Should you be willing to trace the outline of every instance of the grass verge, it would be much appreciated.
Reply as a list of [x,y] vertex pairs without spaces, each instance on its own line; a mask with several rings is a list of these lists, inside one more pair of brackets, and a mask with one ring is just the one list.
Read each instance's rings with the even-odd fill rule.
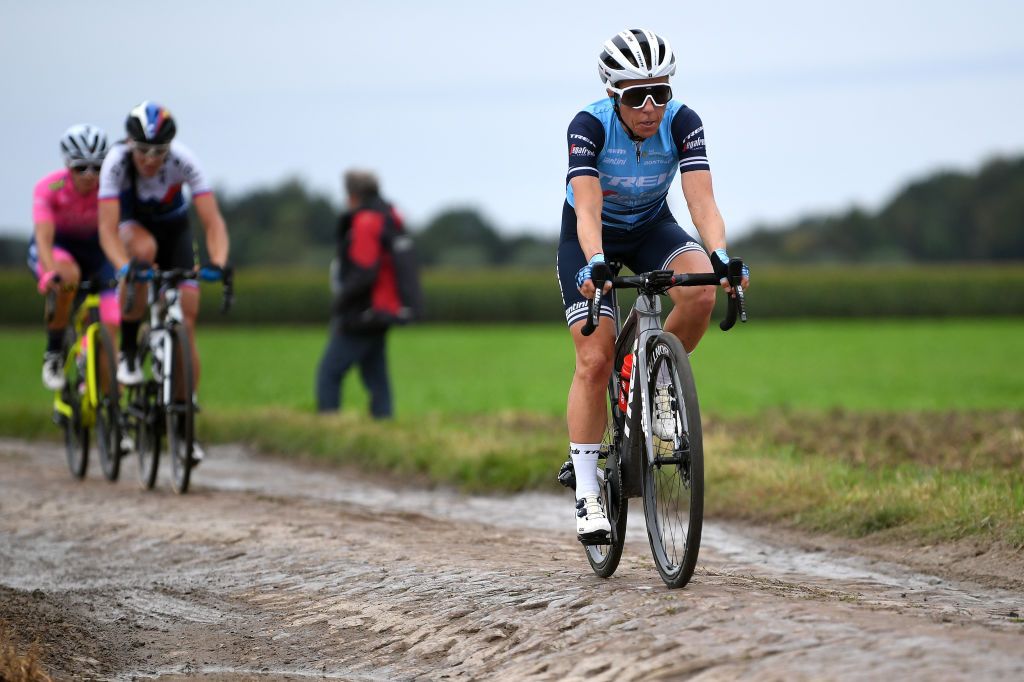
[[0,680],[7,682],[50,682],[52,678],[46,673],[40,663],[40,648],[37,642],[31,645],[22,653],[15,644],[14,633],[4,622],[0,620]]
[[[1024,548],[1024,412],[866,414],[837,411],[823,414],[767,412],[759,416],[706,420],[707,517],[777,523],[814,532],[928,543],[974,538],[981,542],[1016,548]],[[514,411],[456,417],[435,413],[381,423],[351,414],[325,416],[284,408],[208,412],[201,417],[202,436],[210,442],[244,442],[262,451],[404,477],[428,484],[450,485],[473,492],[558,489],[554,478],[566,447],[562,418]],[[28,438],[57,437],[57,431],[39,411],[0,409],[0,432]]]

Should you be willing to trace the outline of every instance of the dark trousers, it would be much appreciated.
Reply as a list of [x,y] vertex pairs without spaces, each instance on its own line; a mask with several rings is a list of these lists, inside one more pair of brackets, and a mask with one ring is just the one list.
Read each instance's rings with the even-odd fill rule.
[[330,338],[318,368],[316,387],[317,409],[321,412],[337,411],[341,403],[341,388],[344,377],[353,364],[358,364],[362,380],[370,396],[370,413],[376,419],[392,417],[392,403],[386,358],[385,331],[363,334],[343,333],[335,320],[331,326]]

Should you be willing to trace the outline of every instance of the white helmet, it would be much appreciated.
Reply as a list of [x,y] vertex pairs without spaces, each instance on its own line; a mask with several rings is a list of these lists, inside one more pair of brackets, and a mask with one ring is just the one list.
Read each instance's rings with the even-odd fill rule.
[[86,124],[76,124],[67,129],[61,139],[60,145],[66,166],[76,162],[85,162],[97,164],[101,164],[108,150],[108,143],[106,133],[97,127]]
[[668,42],[653,32],[645,29],[630,29],[619,33],[604,43],[599,59],[599,74],[604,85],[613,85],[622,80],[647,79],[674,75],[676,68],[675,56]]

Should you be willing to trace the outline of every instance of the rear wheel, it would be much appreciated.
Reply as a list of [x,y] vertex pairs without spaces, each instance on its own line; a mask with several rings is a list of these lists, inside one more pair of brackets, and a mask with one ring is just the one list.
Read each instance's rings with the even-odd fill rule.
[[670,588],[684,587],[693,575],[699,551],[703,514],[703,456],[700,414],[695,385],[686,353],[682,345],[673,334],[663,333],[654,338],[648,346],[649,382],[649,404],[645,406],[647,428],[644,436],[650,446],[651,455],[644,449],[643,497],[646,521],[651,548],[659,574]]
[[626,529],[628,501],[622,493],[620,462],[620,452],[623,418],[616,404],[612,403],[610,397],[606,431],[602,444],[602,454],[605,458],[603,464],[599,461],[598,477],[601,488],[602,505],[611,526],[611,532],[608,544],[585,545],[588,562],[598,576],[606,578],[611,576],[616,570],[622,554]]
[[188,490],[191,469],[193,464],[194,436],[194,414],[192,360],[186,329],[180,327],[171,331],[173,363],[171,394],[172,402],[166,409],[166,429],[172,472],[172,487],[177,494],[184,494]]
[[96,435],[99,457],[104,476],[111,481],[116,481],[119,476],[121,455],[121,421],[115,359],[112,340],[106,328],[101,325],[98,332],[95,336],[96,346],[94,353],[98,404],[96,406]]
[[76,339],[74,332],[69,328],[65,335],[63,352],[65,359],[65,385],[61,390],[60,399],[69,409],[70,414],[62,414],[61,421],[64,432],[65,450],[68,467],[72,476],[77,479],[84,479],[87,470],[89,449],[89,428],[83,425],[82,410],[83,392],[85,388],[85,373],[81,369],[79,363],[79,353],[74,350]]

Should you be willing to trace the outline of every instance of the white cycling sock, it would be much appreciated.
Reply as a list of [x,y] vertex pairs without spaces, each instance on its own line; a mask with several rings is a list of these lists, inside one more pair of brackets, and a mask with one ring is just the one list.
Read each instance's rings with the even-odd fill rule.
[[594,495],[599,494],[600,489],[596,474],[598,457],[600,450],[600,444],[582,444],[570,442],[570,454],[573,464],[576,482],[576,498],[581,499],[586,495]]

